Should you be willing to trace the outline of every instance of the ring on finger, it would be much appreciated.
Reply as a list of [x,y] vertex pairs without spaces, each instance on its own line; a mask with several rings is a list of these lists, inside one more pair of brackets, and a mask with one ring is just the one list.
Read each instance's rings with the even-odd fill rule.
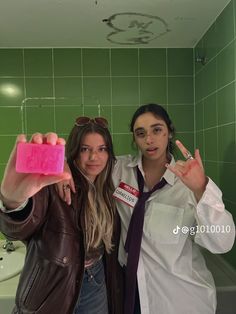
[[192,155],[188,150],[186,153],[185,159],[186,157],[186,160],[190,160],[194,159]]
[[70,189],[70,185],[68,184],[63,184],[63,190],[65,191],[69,189]]

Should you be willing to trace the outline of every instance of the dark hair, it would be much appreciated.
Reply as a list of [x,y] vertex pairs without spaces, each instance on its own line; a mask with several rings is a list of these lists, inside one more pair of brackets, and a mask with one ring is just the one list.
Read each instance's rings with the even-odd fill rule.
[[[111,136],[108,129],[92,121],[82,126],[75,125],[69,135],[66,145],[66,155],[68,164],[72,173],[78,194],[79,203],[81,206],[80,211],[83,209],[86,223],[86,232],[85,236],[86,240],[87,250],[96,248],[103,242],[108,253],[112,248],[112,236],[115,208],[114,200],[112,197],[114,190],[112,179],[112,173],[115,160]],[[106,166],[100,174],[96,178],[94,182],[90,182],[89,180],[83,172],[75,162],[79,158],[80,154],[82,141],[86,135],[93,133],[99,133],[103,138],[107,147],[108,159]],[[78,216],[78,211],[75,212]]]
[[173,124],[167,112],[162,106],[158,104],[154,104],[150,103],[151,104],[146,104],[141,106],[137,109],[133,115],[130,125],[130,131],[133,132],[134,125],[138,117],[143,114],[146,113],[150,112],[151,113],[155,116],[159,117],[164,120],[168,128],[171,137],[169,140],[169,152],[172,153],[173,153],[174,148],[174,144],[172,141],[173,136],[174,138],[175,133],[175,129]]

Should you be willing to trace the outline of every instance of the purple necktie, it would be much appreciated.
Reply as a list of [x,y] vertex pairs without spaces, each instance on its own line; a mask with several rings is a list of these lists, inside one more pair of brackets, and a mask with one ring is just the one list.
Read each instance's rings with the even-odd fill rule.
[[147,192],[143,192],[144,184],[144,180],[142,174],[137,166],[137,173],[138,183],[140,195],[138,200],[134,208],[130,222],[125,245],[125,249],[128,254],[127,263],[125,274],[125,297],[124,314],[133,314],[134,310],[135,299],[136,287],[136,279],[141,243],[142,239],[144,218],[145,208],[145,203],[151,194],[157,190],[162,188],[167,182],[164,178],[154,186],[152,190]]

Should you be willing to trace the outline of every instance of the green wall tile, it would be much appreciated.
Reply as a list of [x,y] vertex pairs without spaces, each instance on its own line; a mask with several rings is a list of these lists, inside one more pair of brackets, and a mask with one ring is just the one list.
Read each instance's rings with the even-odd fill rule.
[[83,79],[84,97],[84,104],[87,105],[95,105],[99,104],[104,105],[111,105],[111,82],[110,78],[102,77],[99,78],[95,77],[86,77]]
[[55,130],[54,107],[42,106],[38,107],[28,107],[26,110],[26,118],[27,132],[28,134],[32,134],[36,132],[45,133],[50,132],[54,132]]
[[166,49],[152,49],[154,48],[148,49],[142,49],[142,47],[139,51],[139,55],[140,75],[143,76],[165,76],[166,74]]
[[195,47],[194,52],[194,70],[196,75],[200,70],[201,70],[203,66],[200,62],[196,62],[196,59],[199,57],[205,56],[205,50],[203,44],[204,44],[203,39],[204,38],[201,38]]
[[234,82],[229,85],[218,91],[217,96],[217,100],[218,120],[218,124],[223,124],[227,123],[232,122],[235,120],[235,82]]
[[21,49],[0,49],[0,76],[23,76],[24,74],[23,61],[23,50]]
[[24,49],[24,54],[25,74],[27,76],[48,76],[52,77],[53,73],[52,60],[52,49]]
[[141,77],[140,80],[140,100],[141,104],[149,103],[153,103],[166,104],[167,102],[167,82],[166,78],[158,77]]
[[184,49],[178,48],[175,49],[167,49],[168,57],[168,75],[172,76],[179,75],[193,75],[193,49],[187,48],[182,48]]
[[109,76],[110,74],[110,62],[109,49],[82,49],[83,70],[83,75],[86,76]]
[[116,133],[129,133],[129,128],[131,120],[132,117],[135,111],[138,107],[136,106],[116,106],[118,107],[114,107],[112,111],[112,118],[113,132]]
[[196,131],[202,130],[203,129],[203,125],[204,119],[203,121],[204,115],[204,106],[203,101],[200,102],[195,104],[195,108],[196,122]]
[[69,134],[74,124],[77,117],[82,116],[84,115],[82,106],[57,106],[55,110],[56,126],[56,132],[62,134]]
[[0,160],[0,164],[6,164],[10,156],[10,154],[15,144],[16,139],[16,135],[12,136],[8,135],[10,136],[0,136],[0,145],[1,149]]
[[171,105],[169,106],[168,107],[168,112],[170,116],[173,120],[173,122],[177,132],[193,132],[194,130],[194,114],[193,109],[194,109],[192,105]]
[[[217,125],[217,108],[216,93],[213,94],[204,99],[204,128],[210,128]],[[197,117],[196,118],[197,120]]]
[[28,98],[24,100],[24,104],[26,108],[29,107],[37,107],[37,108],[50,106],[54,106],[54,101],[53,97],[50,97],[46,98]]
[[107,119],[110,131],[112,127],[111,113],[111,107],[109,106],[104,106],[100,105],[102,106],[85,106],[84,109],[84,115],[92,118],[101,116]]
[[[5,169],[6,164],[5,166],[5,164],[0,164],[0,183],[2,181]],[[0,234],[1,239],[2,237],[2,235]]]
[[205,164],[204,168],[206,176],[210,177],[216,184],[217,184],[221,183],[219,181],[219,167],[218,162],[216,162],[206,161]]
[[82,116],[87,116],[92,118],[100,116],[104,117],[108,120],[109,126],[110,129],[111,127],[111,108],[107,106],[100,106],[99,111],[97,106],[57,106],[55,110],[56,124],[56,132],[62,134],[62,135],[69,134],[72,128],[77,117]]
[[138,151],[132,143],[132,134],[113,134],[113,139],[114,151],[116,156],[128,154],[136,155]]
[[217,46],[217,51],[219,51],[223,48],[233,39],[234,35],[234,16],[233,5],[233,1],[230,1],[230,2],[227,6],[219,16],[216,21],[216,34],[215,39]]
[[81,50],[80,48],[68,49],[67,48],[63,49],[59,49],[53,49],[54,72],[55,77],[56,76],[81,76],[82,72],[81,71]]
[[191,77],[169,77],[168,80],[168,103],[171,104],[188,104],[193,102],[193,78]]
[[52,78],[26,78],[26,97],[53,97],[53,82]]
[[233,7],[234,11],[233,9],[234,17],[234,34],[236,34],[236,0],[233,0]]
[[138,76],[138,50],[136,49],[111,49],[111,75],[114,76]]
[[[193,52],[192,48],[186,49],[145,49],[89,49],[85,48],[65,49],[24,49],[25,74],[24,78],[22,49],[0,50],[0,107],[0,143],[1,147],[0,166],[0,177],[15,140],[15,136],[6,136],[21,132],[22,124],[27,127],[26,131],[31,134],[36,131],[46,132],[53,131],[66,138],[71,129],[75,118],[81,115],[96,116],[101,115],[107,118],[113,133],[114,145],[116,154],[138,153],[132,144],[132,135],[129,131],[129,123],[134,112],[140,103],[154,102],[166,105],[178,132],[176,136],[193,154],[195,146],[199,148],[205,165],[206,172],[217,182],[217,177],[224,190],[228,188],[222,178],[224,166],[227,163],[227,173],[234,173],[236,159],[234,152],[235,139],[234,84],[230,85],[235,79],[235,42],[230,43],[232,36],[231,11],[226,7],[227,12],[220,16],[201,39],[194,50],[194,56],[198,53],[207,57],[206,65],[198,64],[190,57]],[[10,98],[2,93],[1,84],[7,82],[3,76],[14,76],[8,79],[19,87],[21,92],[16,98]],[[236,205],[235,193],[229,192],[228,196]],[[7,124],[8,119],[14,119],[14,127],[9,128]],[[20,107],[23,101],[24,109],[23,113],[16,106]],[[37,97],[41,98],[48,97],[52,99],[33,99]],[[221,30],[219,35],[219,25],[224,25]],[[223,158],[222,169],[219,161]],[[225,24],[229,26],[229,32],[227,32]],[[192,88],[195,79],[195,90]],[[229,16],[229,21],[223,16]],[[196,106],[194,115],[194,100]],[[234,257],[229,257],[231,263]],[[195,77],[193,81],[193,67]],[[179,151],[178,156],[183,159]]]
[[126,105],[124,104],[131,105],[137,105],[139,102],[139,92],[138,94],[139,89],[139,85],[138,78],[136,77],[113,77],[112,80],[112,105]]
[[223,50],[221,51],[217,57],[217,87],[219,88],[224,86],[227,84],[232,82],[235,78],[235,41],[228,46]]
[[[223,199],[235,212],[236,206],[236,196],[234,186],[236,152],[235,143],[235,122],[236,118],[235,111],[235,76],[236,70],[235,38],[236,30],[235,26],[236,18],[236,0],[232,0],[225,8],[201,39],[195,48],[195,55],[200,54],[206,56],[207,60],[206,64],[195,63],[195,100],[198,104],[202,100],[204,104],[204,122],[203,137],[204,145],[205,167],[206,172],[219,186],[223,192]],[[236,268],[236,245],[232,251],[228,254],[223,255]],[[196,121],[202,119],[198,116],[202,113],[196,111]],[[196,142],[198,137],[196,133]]]
[[217,86],[217,70],[216,59],[213,59],[203,67],[202,71],[202,75],[203,83],[202,81],[203,87],[203,96],[206,97],[215,91]]
[[236,174],[236,164],[234,163],[220,163],[219,171],[219,175],[220,185],[223,193],[223,197],[229,200],[233,200],[235,197],[235,179],[234,181]]
[[205,149],[204,147],[205,155],[205,160],[208,161],[217,161],[218,159],[218,153],[217,132],[217,128],[213,128],[205,131]]
[[225,125],[218,128],[218,145],[220,149],[219,150],[219,161],[231,162],[235,162],[236,158],[236,154],[235,137],[235,124],[233,123],[231,124]]
[[21,106],[24,98],[24,79],[22,78],[0,78],[0,106]]
[[6,107],[0,107],[0,135],[8,134],[6,135],[16,134],[16,135],[23,132],[22,125],[23,112],[22,111],[20,107],[10,107],[4,108]]
[[204,162],[205,158],[204,147],[204,132],[202,131],[197,131],[196,134],[196,148],[199,149],[200,155],[203,162]]
[[203,72],[202,70],[198,72],[195,76],[195,87],[194,85],[195,92],[195,101],[198,102],[202,100],[203,96],[204,86],[204,81]]
[[74,97],[66,97],[60,96],[62,97],[57,96],[59,97],[55,98],[55,104],[56,108],[58,106],[82,106],[83,101],[82,96]]
[[217,51],[216,46],[217,46],[216,41],[216,26],[214,22],[207,31],[203,37],[203,45],[204,47],[203,56],[207,58],[207,62],[211,60],[211,59],[215,57]]
[[81,98],[82,96],[82,79],[77,77],[66,77],[62,78],[56,78],[54,79],[55,93],[55,97],[58,98],[62,97],[71,98]]

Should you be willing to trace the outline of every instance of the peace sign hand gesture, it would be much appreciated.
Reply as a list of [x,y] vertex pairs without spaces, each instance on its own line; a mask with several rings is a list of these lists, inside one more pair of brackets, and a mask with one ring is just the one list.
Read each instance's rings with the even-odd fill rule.
[[208,182],[208,178],[205,175],[203,166],[200,154],[198,149],[195,150],[194,159],[191,154],[179,140],[176,140],[176,144],[186,159],[186,161],[178,160],[174,166],[169,165],[171,164],[166,164],[166,167],[178,177],[179,177],[182,182],[190,189],[191,189],[194,194],[197,201],[199,201],[203,194],[205,190],[206,186]]

